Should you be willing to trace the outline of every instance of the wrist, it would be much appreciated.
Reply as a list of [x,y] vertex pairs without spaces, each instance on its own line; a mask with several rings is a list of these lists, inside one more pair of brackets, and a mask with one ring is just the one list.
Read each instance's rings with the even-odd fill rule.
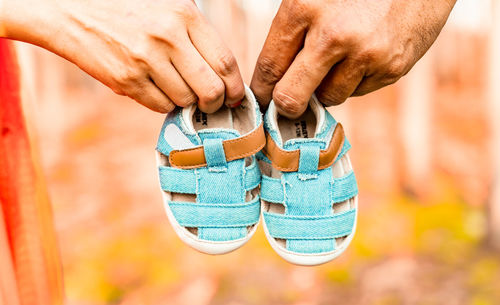
[[51,31],[54,27],[53,25],[59,20],[52,18],[49,14],[56,11],[54,5],[58,1],[28,0],[0,0],[0,37],[27,42],[44,47],[44,43],[51,35]]

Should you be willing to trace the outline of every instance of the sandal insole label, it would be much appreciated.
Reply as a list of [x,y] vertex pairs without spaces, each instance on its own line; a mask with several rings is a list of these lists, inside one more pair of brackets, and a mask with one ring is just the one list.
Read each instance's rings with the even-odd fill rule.
[[296,137],[299,138],[308,138],[307,122],[304,120],[300,120],[302,121],[297,121],[294,123],[295,127]]
[[208,126],[208,116],[207,114],[202,112],[198,109],[197,109],[194,115],[195,116],[195,120],[197,123],[201,123],[202,126]]

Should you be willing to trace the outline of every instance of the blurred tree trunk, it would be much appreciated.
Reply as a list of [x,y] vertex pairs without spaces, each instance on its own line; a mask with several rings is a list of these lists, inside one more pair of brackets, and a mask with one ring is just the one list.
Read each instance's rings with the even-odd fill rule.
[[490,65],[489,80],[489,101],[490,99],[489,110],[492,133],[492,149],[493,181],[491,191],[491,196],[489,204],[489,226],[488,231],[490,244],[496,249],[500,250],[500,0],[492,1],[492,21],[489,58]]

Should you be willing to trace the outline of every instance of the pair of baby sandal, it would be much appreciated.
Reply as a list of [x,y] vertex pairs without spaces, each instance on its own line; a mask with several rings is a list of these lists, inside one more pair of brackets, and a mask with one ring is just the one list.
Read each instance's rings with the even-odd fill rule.
[[176,233],[185,243],[202,252],[210,254],[222,254],[235,250],[247,242],[255,232],[261,216],[264,221],[264,231],[273,249],[286,260],[294,264],[307,265],[321,264],[333,259],[344,251],[353,237],[356,223],[357,203],[357,186],[347,151],[350,147],[341,127],[313,95],[306,112],[301,117],[292,120],[279,115],[273,102],[269,105],[264,123],[253,93],[246,87],[246,95],[240,106],[233,108],[223,107],[213,114],[202,113],[195,105],[182,109],[177,109],[168,115],[163,125],[157,145],[157,160],[166,213]]
[[177,234],[185,243],[199,251],[209,254],[223,254],[234,250],[246,243],[255,232],[260,218],[260,201],[258,189],[261,177],[255,154],[263,148],[265,141],[262,119],[257,103],[250,89],[246,87],[246,96],[239,106],[235,108],[223,107],[213,114],[202,113],[195,105],[181,109],[179,108],[167,115],[160,134],[157,146],[157,158],[159,169],[160,184],[163,191],[164,205],[168,218]]
[[351,163],[347,152],[350,146],[344,135],[342,125],[335,120],[318,100],[313,96],[305,113],[297,119],[289,119],[279,115],[272,101],[265,116],[266,145],[261,153],[257,156],[262,174],[260,192],[262,204],[261,208],[265,233],[273,249],[283,258],[292,263],[302,265],[318,265],[334,259],[344,251],[352,240],[356,226],[358,189]]

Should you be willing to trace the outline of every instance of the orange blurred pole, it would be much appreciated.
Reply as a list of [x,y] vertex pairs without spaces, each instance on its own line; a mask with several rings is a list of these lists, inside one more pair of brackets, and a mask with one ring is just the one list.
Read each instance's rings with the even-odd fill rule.
[[5,225],[5,221],[2,209],[0,209],[0,305],[19,305],[19,299],[15,273],[11,254],[10,247],[7,235],[7,231]]
[[[10,305],[58,305],[63,303],[62,274],[51,209],[44,183],[41,177],[39,168],[34,160],[22,113],[20,96],[19,75],[13,48],[10,42],[4,39],[0,39],[0,200],[1,214],[0,223],[0,298],[0,304],[4,303]],[[6,236],[8,242],[2,241],[2,233]],[[12,270],[11,275],[3,270]],[[2,291],[9,288],[9,294]]]

